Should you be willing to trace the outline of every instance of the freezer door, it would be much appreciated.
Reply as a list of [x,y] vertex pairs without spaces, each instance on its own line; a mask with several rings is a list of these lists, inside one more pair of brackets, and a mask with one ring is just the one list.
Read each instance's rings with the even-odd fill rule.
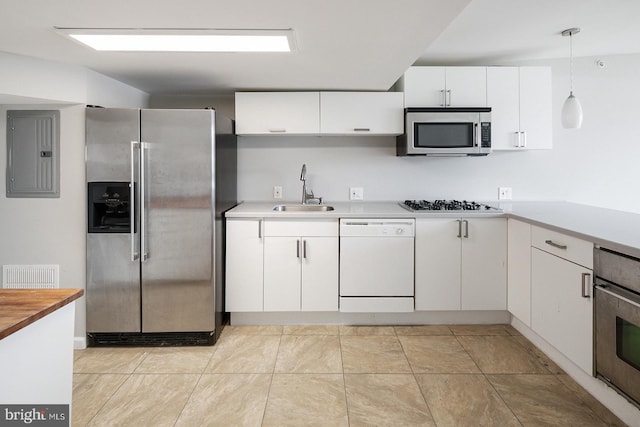
[[[141,332],[140,292],[140,265],[137,257],[139,238],[139,221],[134,217],[131,233],[87,233],[87,332]],[[116,109],[86,108],[86,174],[88,182],[102,181],[131,183],[135,184],[125,186],[133,192],[137,190],[137,164],[132,165],[132,158],[136,162],[137,150],[131,141],[139,141],[139,110],[129,109]],[[130,194],[133,215],[137,210],[138,195]]]
[[86,108],[86,182],[103,181],[116,181],[127,182],[131,180],[131,141],[139,141],[140,115],[140,109]]
[[140,332],[141,328],[140,315],[140,276],[139,263],[130,261],[130,244],[128,234],[89,233],[87,237],[87,284],[86,301],[87,331],[103,333]]
[[214,127],[214,112],[210,110],[141,110],[142,168],[142,190],[143,194],[142,225],[142,332],[190,332],[214,330],[213,204],[213,157],[215,140]]

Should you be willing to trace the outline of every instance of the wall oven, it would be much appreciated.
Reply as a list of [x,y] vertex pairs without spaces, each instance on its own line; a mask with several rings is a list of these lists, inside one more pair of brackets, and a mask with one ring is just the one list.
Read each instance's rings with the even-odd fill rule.
[[487,107],[480,107],[476,108],[405,108],[405,133],[397,138],[397,156],[415,155],[438,156],[485,156],[491,152],[491,109]]
[[596,376],[609,384],[620,392],[637,406],[640,407],[640,259],[602,248],[595,248],[594,253],[595,297],[594,345]]

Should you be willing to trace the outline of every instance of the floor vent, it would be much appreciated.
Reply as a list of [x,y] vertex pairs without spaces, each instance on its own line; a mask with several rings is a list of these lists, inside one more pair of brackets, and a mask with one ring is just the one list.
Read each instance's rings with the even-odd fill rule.
[[6,289],[48,289],[59,288],[59,265],[2,265],[2,287]]

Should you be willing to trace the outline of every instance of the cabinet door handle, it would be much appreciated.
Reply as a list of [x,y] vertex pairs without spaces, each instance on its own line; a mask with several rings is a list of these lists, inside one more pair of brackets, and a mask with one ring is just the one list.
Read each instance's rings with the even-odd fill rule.
[[258,238],[261,239],[262,239],[262,229],[263,221],[261,218],[258,222]]
[[456,220],[458,224],[458,233],[456,237],[461,238],[462,236],[462,220]]
[[465,230],[464,237],[467,238],[469,237],[469,225],[468,220],[463,220],[465,226]]
[[569,246],[556,243],[551,240],[545,240],[545,243],[553,247],[563,250],[567,250],[568,247]]
[[441,96],[441,101],[440,106],[446,106],[446,99],[445,90],[440,90]]
[[521,132],[522,136],[522,148],[526,148],[527,146],[527,141],[526,132],[524,131]]
[[369,132],[370,130],[370,128],[354,128],[353,130],[356,132]]
[[286,133],[286,129],[282,128],[283,129],[268,129],[268,132],[273,133]]
[[521,146],[521,132],[517,131],[519,132],[514,132],[516,137],[516,142],[515,146],[516,148],[520,148]]
[[591,296],[590,291],[589,293],[591,280],[591,273],[582,273],[582,297],[585,298],[590,298]]
[[306,259],[307,257],[307,249],[306,249],[307,247],[306,240],[301,241],[303,242],[303,258]]
[[296,243],[296,254],[297,258],[300,258],[300,240],[297,240]]
[[446,106],[451,106],[451,92],[453,91],[449,90],[446,90],[446,94],[448,95],[448,102],[446,102]]

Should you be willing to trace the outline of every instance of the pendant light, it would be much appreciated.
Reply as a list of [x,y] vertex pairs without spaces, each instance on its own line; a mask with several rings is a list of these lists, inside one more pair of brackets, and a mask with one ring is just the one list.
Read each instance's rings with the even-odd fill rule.
[[573,35],[580,32],[580,28],[570,28],[562,32],[562,36],[570,36],[570,92],[569,96],[564,103],[562,108],[561,117],[563,128],[574,129],[580,128],[583,120],[583,113],[581,105],[577,98],[573,94],[573,58],[572,39]]

